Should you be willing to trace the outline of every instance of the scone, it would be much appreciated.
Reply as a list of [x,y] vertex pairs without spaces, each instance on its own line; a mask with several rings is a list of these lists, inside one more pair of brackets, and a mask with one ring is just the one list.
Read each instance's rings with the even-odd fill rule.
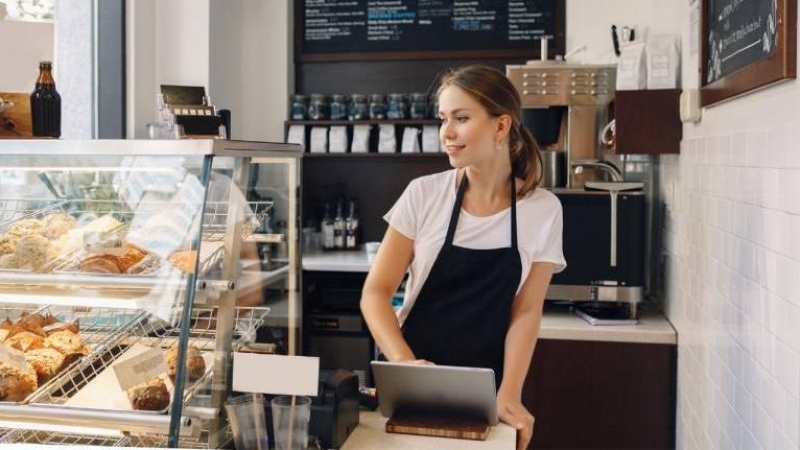
[[169,405],[170,401],[169,393],[165,383],[159,376],[149,381],[133,387],[127,391],[127,394],[133,409],[140,410],[159,411],[165,408]]
[[[205,362],[198,348],[194,345],[190,345],[187,351],[186,360],[187,375],[186,376],[189,383],[196,381],[204,375],[206,370]],[[165,357],[168,367],[167,375],[174,383],[178,360],[178,345],[176,343],[167,350]]]
[[6,235],[0,236],[0,256],[13,254],[16,248],[16,243],[19,238],[17,237]]
[[31,234],[20,238],[17,243],[14,258],[16,261],[17,268],[37,270],[43,266],[47,262],[49,242],[47,238],[38,234]]
[[0,362],[0,400],[18,402],[23,400],[29,396],[38,386],[37,377],[36,373],[29,363],[24,371],[17,367]]
[[8,228],[7,232],[7,236],[14,237],[21,237],[37,233],[42,227],[42,223],[36,219],[23,219],[14,223]]
[[163,266],[163,260],[157,256],[151,254],[146,257],[136,264],[128,268],[127,272],[128,274],[147,275],[159,273]]
[[84,345],[82,341],[78,335],[68,330],[63,330],[51,334],[45,339],[44,346],[48,348],[52,348],[63,354],[65,358],[64,365],[67,366],[78,359],[89,354],[91,350]]
[[74,227],[76,220],[74,217],[68,214],[60,213],[53,213],[43,218],[41,222],[42,226],[38,233],[51,240],[58,238],[66,233]]
[[22,331],[11,336],[5,339],[4,344],[23,352],[43,348],[45,340],[41,335],[28,331]]
[[52,348],[41,348],[39,349],[31,350],[25,353],[25,357],[28,362],[36,372],[38,384],[42,385],[58,373],[64,365],[65,358],[63,354]]
[[189,274],[194,272],[197,258],[197,251],[188,250],[186,251],[176,251],[168,257],[168,261],[173,265],[181,270],[185,273]]

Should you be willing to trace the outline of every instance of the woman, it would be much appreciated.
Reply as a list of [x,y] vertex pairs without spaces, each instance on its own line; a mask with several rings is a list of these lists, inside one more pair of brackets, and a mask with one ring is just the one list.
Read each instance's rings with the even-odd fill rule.
[[[534,418],[521,403],[521,393],[538,334],[544,299],[552,274],[566,267],[561,247],[562,220],[561,205],[553,193],[536,188],[541,176],[541,160],[537,143],[521,123],[521,97],[504,74],[484,66],[469,66],[443,75],[438,92],[441,142],[454,170],[414,179],[384,219],[390,224],[364,286],[360,307],[376,343],[389,361],[427,363],[493,368],[499,383],[497,402],[500,419],[518,430],[518,449],[526,448],[532,436]],[[396,315],[389,301],[409,269],[404,303]]]

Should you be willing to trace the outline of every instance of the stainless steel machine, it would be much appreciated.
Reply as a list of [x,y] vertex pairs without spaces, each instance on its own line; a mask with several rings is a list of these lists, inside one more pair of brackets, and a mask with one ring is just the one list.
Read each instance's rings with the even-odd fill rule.
[[608,111],[615,94],[616,70],[614,66],[598,65],[573,65],[555,61],[532,61],[527,64],[507,66],[506,73],[520,93],[523,109],[523,123],[535,136],[545,151],[544,179],[552,183],[547,186],[560,198],[564,213],[563,247],[568,266],[564,272],[555,275],[547,294],[547,300],[615,302],[628,305],[632,316],[636,317],[638,304],[644,296],[645,278],[646,200],[641,183],[626,183],[617,167],[605,160],[600,143],[600,132],[608,121]]

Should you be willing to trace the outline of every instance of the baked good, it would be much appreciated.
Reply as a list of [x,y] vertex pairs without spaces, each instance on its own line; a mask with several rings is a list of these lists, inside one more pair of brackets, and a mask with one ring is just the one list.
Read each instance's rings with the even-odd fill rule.
[[55,322],[47,325],[42,328],[42,331],[48,336],[52,334],[57,332],[66,330],[71,332],[75,334],[79,333],[80,328],[78,320],[76,320],[70,323]]
[[140,410],[158,411],[164,409],[169,405],[170,401],[169,393],[165,383],[159,376],[151,380],[128,389],[127,394],[133,409]]
[[10,226],[7,231],[7,236],[14,237],[21,237],[36,233],[42,228],[42,224],[39,220],[35,219],[24,219],[17,221]]
[[23,400],[29,396],[38,386],[37,377],[36,373],[29,363],[25,369],[23,369],[0,361],[0,400],[18,402]]
[[81,272],[89,273],[110,274],[120,274],[121,272],[118,266],[114,255],[96,255],[87,258],[82,261],[79,268]]
[[132,274],[145,275],[158,273],[162,269],[163,265],[163,260],[157,256],[151,254],[142,259],[141,261],[134,265],[128,268],[127,273]]
[[173,253],[168,257],[168,261],[174,266],[186,273],[194,273],[197,256],[197,251],[191,250],[187,250],[185,251],[177,251]]
[[121,273],[127,273],[130,269],[132,267],[140,262],[145,258],[146,254],[138,248],[130,244],[125,245],[126,252],[122,255],[116,257],[116,263]]
[[85,345],[77,334],[67,330],[63,330],[52,333],[45,340],[45,347],[55,349],[65,356],[64,367],[71,365],[75,361],[90,353],[90,349]]
[[43,218],[41,222],[42,226],[38,233],[51,240],[58,238],[66,233],[74,227],[76,220],[74,217],[68,214],[60,213],[53,213]]
[[52,348],[41,348],[25,352],[25,357],[27,361],[32,367],[36,373],[38,384],[42,385],[58,373],[64,365],[65,358],[63,354]]
[[1,256],[0,257],[0,269],[10,269],[17,268],[13,265],[15,265],[16,261],[14,257],[13,252],[12,254],[8,254]]
[[3,343],[11,347],[24,352],[31,350],[43,348],[45,340],[41,335],[28,331],[24,331],[8,336]]
[[120,227],[123,224],[110,215],[105,215],[90,222],[83,227],[84,232],[89,231],[101,232],[106,232],[114,230]]
[[6,235],[2,235],[4,236],[0,236],[0,256],[5,255],[13,254],[16,248],[16,244],[18,237]]
[[14,257],[16,268],[37,270],[43,266],[47,261],[48,253],[49,240],[43,236],[36,234],[32,234],[21,237],[17,243]]
[[[191,383],[196,381],[202,377],[205,373],[206,369],[205,361],[202,356],[199,349],[191,343],[186,354],[187,381]],[[167,375],[174,382],[176,374],[176,370],[178,361],[178,345],[176,343],[167,350],[165,357],[168,367]]]

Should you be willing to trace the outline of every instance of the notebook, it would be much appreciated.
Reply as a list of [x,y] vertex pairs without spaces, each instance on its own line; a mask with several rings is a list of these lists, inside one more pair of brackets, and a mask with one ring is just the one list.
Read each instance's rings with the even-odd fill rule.
[[372,361],[372,369],[378,395],[380,411],[383,416],[390,418],[386,426],[386,431],[393,432],[470,439],[486,439],[490,426],[498,424],[496,404],[495,376],[492,369],[482,368],[396,363]]

